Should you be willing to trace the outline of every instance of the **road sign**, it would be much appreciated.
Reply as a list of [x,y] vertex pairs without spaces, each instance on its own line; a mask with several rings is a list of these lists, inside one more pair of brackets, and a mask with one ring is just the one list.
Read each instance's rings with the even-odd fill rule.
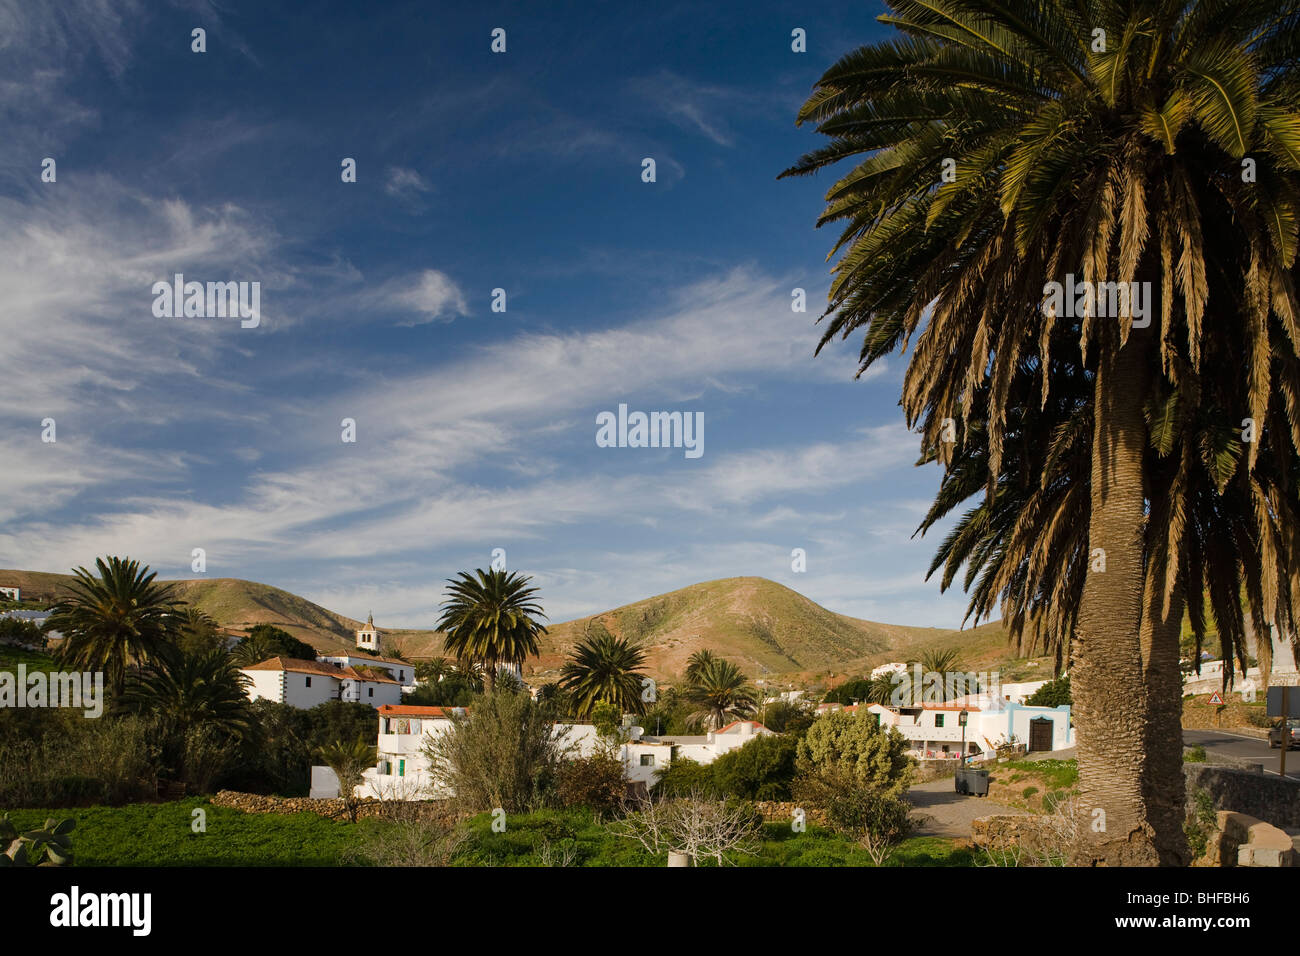
[[1209,702],[1212,705],[1221,705],[1224,703],[1219,691],[1214,691],[1211,696]]

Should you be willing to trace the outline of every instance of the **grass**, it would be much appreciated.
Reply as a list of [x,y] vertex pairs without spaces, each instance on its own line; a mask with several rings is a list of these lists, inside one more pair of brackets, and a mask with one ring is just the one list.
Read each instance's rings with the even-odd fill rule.
[[51,655],[44,653],[31,651],[10,645],[0,645],[0,670],[15,670],[19,664],[24,664],[29,671],[39,670],[46,671],[57,669],[54,659]]
[[[163,803],[61,810],[28,809],[11,811],[10,817],[20,830],[41,826],[47,817],[76,819],[73,843],[78,866],[333,866],[345,864],[369,831],[392,824],[367,819],[357,825],[327,820],[312,814],[249,814],[210,805],[205,797]],[[606,867],[665,867],[667,857],[648,854],[635,842],[614,833],[596,821],[589,810],[542,810],[508,818],[506,832],[493,833],[491,814],[481,814],[468,821],[471,836],[452,863],[456,866],[541,866],[547,848],[556,856],[568,855],[573,866]],[[804,833],[796,833],[785,823],[765,823],[759,853],[754,857],[736,857],[739,866],[872,866],[867,852],[834,832],[811,824]],[[930,837],[904,840],[887,866],[971,866],[976,862],[972,851],[956,841]],[[204,810],[207,832],[193,833],[194,810]]]
[[[667,855],[653,856],[629,838],[621,837],[594,821],[590,812],[582,810],[548,810],[510,817],[505,832],[492,833],[490,814],[481,814],[468,821],[474,838],[453,863],[459,866],[541,866],[544,847],[557,854],[569,852],[573,866],[665,867]],[[869,855],[850,841],[827,829],[810,824],[805,832],[795,833],[788,823],[765,823],[757,856],[736,856],[733,862],[742,867],[762,867],[873,866]],[[973,866],[974,858],[972,851],[954,841],[929,836],[904,840],[887,866]]]
[[[205,797],[163,803],[74,809],[10,811],[10,818],[20,830],[41,826],[46,818],[77,820],[72,840],[78,866],[334,866],[341,864],[343,852],[355,846],[359,834],[351,824],[327,820],[312,813],[285,814],[252,814],[210,805]],[[206,816],[206,833],[192,831],[195,809],[202,809]]]
[[[1077,760],[1046,759],[1034,761],[1010,761],[998,769],[1016,771],[1026,775],[1030,775],[1043,781],[1048,789],[1056,790],[1072,788],[1077,782],[1078,778]],[[1013,776],[1011,782],[1017,782],[1017,777]],[[1023,775],[1018,779],[1024,779]]]

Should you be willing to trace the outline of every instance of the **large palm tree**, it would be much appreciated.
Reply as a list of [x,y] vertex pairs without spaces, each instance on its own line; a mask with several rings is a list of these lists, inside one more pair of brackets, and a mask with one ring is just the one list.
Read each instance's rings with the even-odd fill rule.
[[577,717],[587,717],[598,703],[609,703],[623,712],[640,713],[645,709],[640,695],[646,656],[644,651],[629,639],[615,637],[607,632],[593,634],[579,644],[562,667],[559,686],[568,696]]
[[[1226,407],[1262,426],[1268,415],[1274,349],[1294,356],[1298,334],[1292,272],[1300,220],[1296,179],[1300,154],[1294,5],[1280,2],[989,3],[898,0],[886,20],[901,29],[901,38],[851,52],[825,74],[799,116],[833,139],[786,173],[808,173],[853,156],[867,157],[830,189],[822,222],[845,222],[822,343],[862,329],[862,370],[916,336],[916,348],[904,380],[903,403],[910,424],[921,424],[924,444],[949,461],[955,422],[968,423],[976,390],[986,388],[989,496],[1016,463],[1003,458],[1017,369],[1042,366],[1040,402],[1048,402],[1054,385],[1058,319],[1081,317],[1077,342],[1092,385],[1087,564],[1074,623],[1073,681],[1083,803],[1107,821],[1084,856],[1111,862],[1152,862],[1158,857],[1147,803],[1149,694],[1171,697],[1168,678],[1148,684],[1148,669],[1164,672],[1172,613],[1185,579],[1172,559],[1158,582],[1145,571],[1147,514],[1167,515],[1177,558],[1185,525],[1178,502],[1148,498],[1168,491],[1150,478],[1146,413],[1150,400],[1207,372],[1212,341],[1222,347],[1214,375],[1241,378],[1244,402]],[[1085,301],[1077,317],[1044,307],[1045,282],[1141,283],[1149,290],[1145,328],[1131,306],[1106,316]],[[1300,433],[1289,422],[1281,431],[1300,446]],[[1245,457],[1248,472],[1257,464],[1257,442]]]
[[709,730],[719,729],[728,718],[738,719],[750,716],[757,708],[757,695],[737,666],[726,659],[714,657],[695,671],[684,689],[684,698],[697,708],[691,716],[692,721],[703,722]]
[[138,665],[154,657],[170,642],[181,622],[170,586],[154,583],[155,574],[134,560],[111,556],[106,559],[96,559],[96,575],[81,566],[73,570],[74,578],[59,601],[53,606],[45,628],[61,633],[65,639],[61,651],[62,658],[69,666],[91,671],[104,671],[114,692],[122,691],[128,666]]
[[444,648],[461,659],[484,664],[484,680],[487,693],[492,692],[498,667],[502,664],[520,665],[526,656],[538,654],[538,635],[546,633],[541,606],[535,599],[537,589],[528,585],[531,578],[503,570],[477,570],[473,575],[465,571],[448,581],[449,597],[441,604],[442,615],[436,627],[446,634]]

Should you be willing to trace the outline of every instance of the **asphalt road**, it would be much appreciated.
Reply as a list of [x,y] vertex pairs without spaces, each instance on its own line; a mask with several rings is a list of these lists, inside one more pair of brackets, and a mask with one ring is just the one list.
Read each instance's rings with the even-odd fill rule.
[[[1182,734],[1186,746],[1202,745],[1210,753],[1260,763],[1266,773],[1279,774],[1281,749],[1270,749],[1266,739],[1252,737],[1228,731],[1217,731],[1194,729],[1185,729]],[[1287,777],[1300,778],[1300,749],[1291,749],[1287,755]]]

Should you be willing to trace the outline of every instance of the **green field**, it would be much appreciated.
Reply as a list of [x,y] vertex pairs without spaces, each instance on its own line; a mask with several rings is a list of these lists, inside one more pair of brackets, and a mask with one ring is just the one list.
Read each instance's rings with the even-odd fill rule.
[[[9,815],[19,829],[39,827],[47,817],[76,819],[73,843],[78,866],[346,866],[364,846],[366,835],[393,825],[367,819],[356,825],[326,820],[313,814],[249,814],[210,805],[204,797],[164,803],[65,810],[16,810]],[[457,866],[543,866],[543,852],[567,858],[573,866],[664,866],[667,860],[650,856],[632,841],[612,833],[584,810],[538,812],[510,817],[505,833],[492,833],[490,814],[482,814],[467,822],[472,834],[452,863]],[[811,825],[805,833],[794,833],[788,824],[766,823],[758,856],[736,858],[738,866],[871,866],[866,852],[830,831]],[[915,838],[904,842],[888,866],[968,866],[974,863],[973,853],[951,841],[934,838]],[[191,828],[196,808],[206,813],[206,833],[195,833]]]

